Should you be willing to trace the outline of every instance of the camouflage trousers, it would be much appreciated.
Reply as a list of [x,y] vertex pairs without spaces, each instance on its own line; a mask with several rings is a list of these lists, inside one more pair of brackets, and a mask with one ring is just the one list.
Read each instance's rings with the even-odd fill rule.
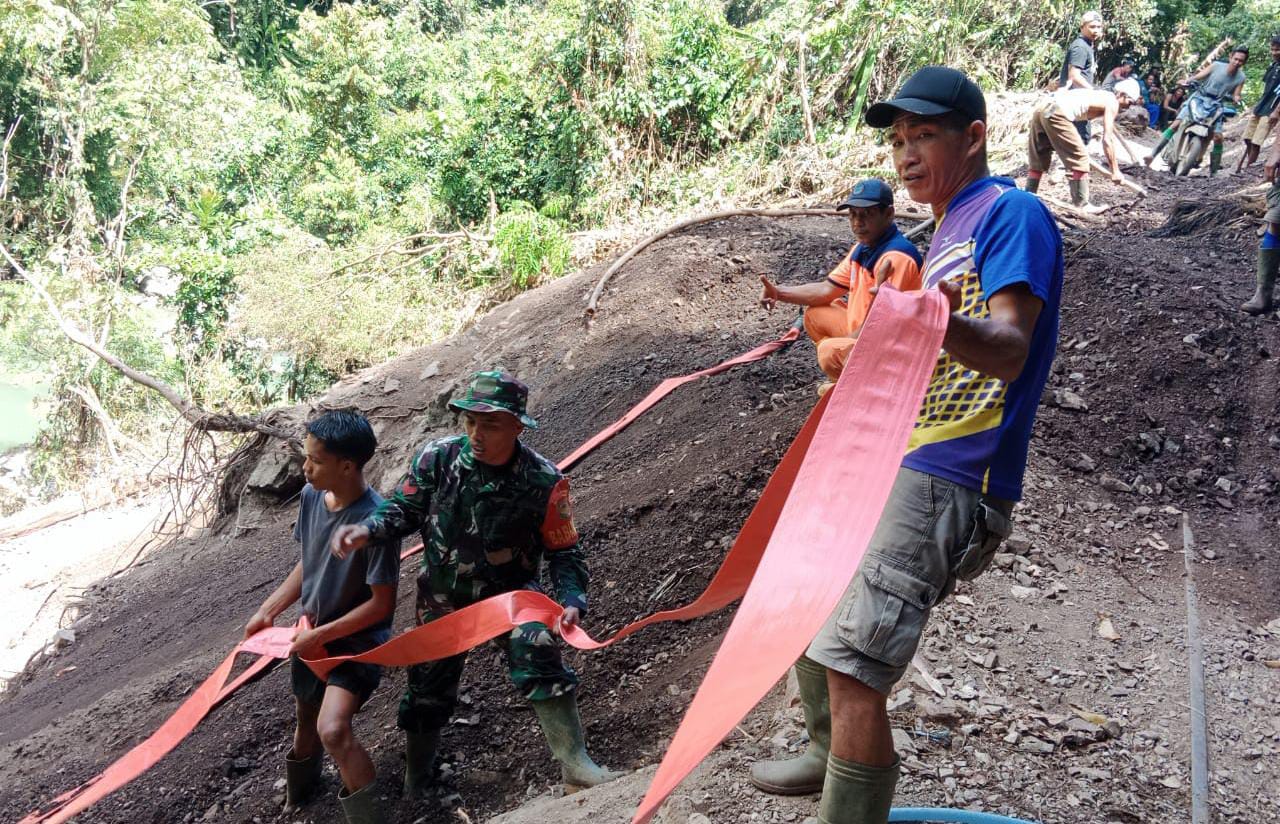
[[[530,622],[519,625],[510,633],[494,639],[494,644],[505,653],[510,677],[516,688],[526,699],[534,701],[545,700],[572,692],[578,685],[578,676],[563,661],[557,639],[544,623]],[[467,653],[407,668],[407,688],[399,706],[397,727],[410,732],[424,732],[442,727],[447,724],[457,704],[459,686],[465,667]],[[417,624],[427,624],[453,610],[419,591]]]

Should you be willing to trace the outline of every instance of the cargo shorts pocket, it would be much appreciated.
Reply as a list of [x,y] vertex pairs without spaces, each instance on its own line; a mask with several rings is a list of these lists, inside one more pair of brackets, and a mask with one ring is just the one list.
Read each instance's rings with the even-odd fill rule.
[[909,663],[919,643],[929,612],[941,594],[938,587],[920,578],[919,574],[869,557],[856,578],[850,594],[837,620],[838,636],[843,643],[866,656],[894,667],[902,667]]
[[1011,534],[1012,524],[1009,516],[985,501],[980,501],[975,511],[972,532],[953,568],[953,573],[959,580],[971,580],[977,578],[987,569],[1000,545]]

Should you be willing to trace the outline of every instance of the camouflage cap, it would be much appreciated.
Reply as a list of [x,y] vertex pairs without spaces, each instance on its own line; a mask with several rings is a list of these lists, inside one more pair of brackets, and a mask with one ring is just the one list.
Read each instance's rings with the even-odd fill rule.
[[475,372],[463,398],[453,398],[447,406],[455,411],[492,412],[505,412],[514,416],[530,429],[537,429],[537,421],[526,414],[528,387],[509,373],[496,370]]

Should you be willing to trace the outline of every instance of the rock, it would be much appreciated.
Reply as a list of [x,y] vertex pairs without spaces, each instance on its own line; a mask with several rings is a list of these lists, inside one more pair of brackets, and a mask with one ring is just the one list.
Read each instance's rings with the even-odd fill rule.
[[1011,594],[1016,598],[1020,600],[1024,600],[1030,598],[1039,594],[1039,590],[1032,587],[1017,585],[1011,585],[1010,590]]
[[1121,637],[1115,629],[1113,624],[1109,616],[1103,615],[1100,620],[1096,629],[1098,636],[1106,640],[1114,642],[1119,641]]
[[1097,469],[1097,462],[1090,456],[1084,453],[1078,453],[1067,458],[1066,463],[1069,468],[1085,473],[1091,473]]
[[439,361],[433,361],[428,364],[420,375],[420,379],[425,380],[440,374],[440,366]]
[[301,462],[293,452],[283,447],[266,449],[246,483],[247,488],[260,491],[280,497],[288,497],[299,491],[305,483]]
[[993,561],[996,566],[1004,568],[1011,568],[1018,556],[1011,553],[996,553],[993,557]]
[[1100,486],[1109,491],[1127,494],[1131,494],[1135,491],[1132,486],[1120,480],[1109,475],[1103,475],[1099,482]]
[[1088,412],[1088,406],[1084,399],[1074,391],[1067,389],[1058,389],[1053,391],[1053,398],[1054,404],[1060,408],[1072,411]]
[[890,699],[887,705],[887,712],[893,712],[906,710],[915,706],[915,702],[914,693],[909,689],[902,689],[895,693]]
[[53,644],[56,649],[60,649],[76,642],[76,634],[74,629],[67,628],[63,628],[55,631],[53,635]]
[[1012,535],[1003,542],[1004,547],[1010,552],[1019,555],[1026,555],[1030,551],[1031,545],[1031,540],[1024,535],[1018,534]]
[[959,721],[961,714],[959,705],[953,700],[944,698],[938,700],[926,699],[920,703],[920,713],[922,718],[942,724],[953,724]]
[[393,393],[399,390],[401,386],[401,382],[397,379],[388,377],[383,386],[383,393],[388,394]]
[[892,728],[892,736],[895,750],[899,753],[915,753],[917,749],[911,736],[905,730],[898,728]]
[[1018,741],[1018,750],[1025,752],[1036,754],[1052,754],[1055,748],[1053,744],[1031,736],[1027,736]]

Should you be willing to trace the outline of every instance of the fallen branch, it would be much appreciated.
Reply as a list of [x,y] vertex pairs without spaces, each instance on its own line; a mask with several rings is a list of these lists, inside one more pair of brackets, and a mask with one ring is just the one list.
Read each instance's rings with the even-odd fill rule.
[[[1122,177],[1120,184],[1133,191],[1142,197],[1146,197],[1149,194],[1145,188],[1126,177]],[[1110,178],[1110,172],[1095,160],[1090,159],[1090,165],[1095,171],[1104,176],[1109,180]]]
[[14,271],[40,295],[57,326],[65,337],[93,354],[125,377],[158,393],[178,411],[194,428],[204,431],[237,432],[256,432],[280,439],[300,449],[301,441],[295,434],[262,422],[258,419],[227,413],[211,413],[188,401],[167,384],[148,374],[134,368],[107,350],[63,316],[56,302],[42,284],[20,263],[16,260],[4,244],[0,242],[0,253]]
[[[639,241],[613,263],[599,279],[589,296],[584,314],[589,324],[597,312],[597,304],[606,286],[614,275],[627,263],[653,243],[686,229],[699,225],[738,216],[778,218],[808,216],[826,217],[844,215],[841,211],[834,209],[764,209],[743,208],[722,211],[679,221],[663,230]],[[900,212],[896,216],[909,219],[927,217],[918,213]],[[923,232],[922,227],[916,226],[911,232]],[[927,221],[932,224],[932,217]]]
[[[1101,219],[1102,211],[1095,213],[1086,211],[1080,208],[1044,194],[1037,194],[1038,197],[1044,202],[1059,210],[1079,219],[1094,221]],[[1103,210],[1115,207],[1109,206]]]

